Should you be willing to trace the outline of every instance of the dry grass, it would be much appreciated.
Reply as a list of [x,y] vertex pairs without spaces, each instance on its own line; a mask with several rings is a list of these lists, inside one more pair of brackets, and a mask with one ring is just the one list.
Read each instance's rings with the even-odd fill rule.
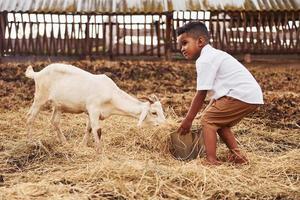
[[[215,167],[206,166],[201,164],[202,158],[188,162],[182,162],[173,159],[168,152],[167,143],[169,135],[177,125],[175,116],[169,118],[169,124],[162,127],[148,127],[140,129],[135,127],[136,120],[116,116],[103,122],[103,134],[102,138],[103,150],[102,154],[97,154],[93,147],[94,142],[91,137],[87,148],[79,145],[83,137],[85,115],[63,115],[62,127],[69,143],[62,146],[55,137],[55,132],[49,125],[50,112],[46,111],[42,112],[35,123],[31,140],[26,133],[24,118],[27,108],[12,112],[5,112],[1,114],[0,126],[1,130],[1,175],[3,179],[0,189],[0,199],[145,199],[253,199],[299,199],[299,174],[300,170],[299,129],[293,132],[281,130],[275,131],[269,130],[262,126],[253,126],[251,119],[246,119],[236,127],[239,141],[250,160],[250,164],[243,166],[234,166],[228,163]],[[226,147],[221,143],[218,150],[220,157],[226,157]]]
[[[136,126],[137,121],[129,118],[115,116],[103,122],[103,132],[101,140],[103,147],[102,153],[95,153],[92,137],[88,143],[88,147],[84,147],[79,144],[83,138],[86,118],[84,115],[63,115],[61,126],[68,141],[67,145],[61,145],[57,139],[56,134],[49,122],[51,112],[47,108],[42,111],[34,124],[31,138],[27,135],[25,115],[32,100],[34,88],[33,82],[23,76],[27,64],[0,64],[0,199],[8,200],[15,199],[278,199],[300,199],[300,130],[296,123],[300,124],[300,73],[299,62],[263,63],[253,63],[248,66],[264,90],[265,105],[252,115],[245,119],[234,128],[238,140],[243,151],[250,160],[250,165],[236,166],[227,162],[217,167],[202,165],[203,158],[185,162],[174,160],[168,151],[169,134],[178,127],[178,122],[186,112],[194,93],[195,81],[194,64],[175,62],[139,62],[77,61],[75,65],[94,73],[105,73],[114,79],[121,88],[134,95],[143,95],[155,92],[161,99],[167,114],[168,124],[160,127],[146,127],[139,129]],[[223,142],[218,142],[218,156],[222,159],[226,158],[227,150]],[[42,69],[48,63],[33,63],[35,69]]]

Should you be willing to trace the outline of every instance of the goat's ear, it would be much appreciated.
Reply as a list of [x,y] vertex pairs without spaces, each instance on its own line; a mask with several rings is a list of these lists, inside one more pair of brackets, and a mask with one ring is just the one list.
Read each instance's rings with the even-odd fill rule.
[[150,99],[154,102],[159,101],[158,97],[154,94],[152,94],[149,96],[149,100]]
[[142,99],[150,102],[150,104],[153,104],[154,102],[150,97],[146,97],[144,96],[139,99]]
[[149,103],[146,104],[148,105],[144,107],[140,115],[138,123],[138,126],[141,126],[142,123],[145,119],[148,114],[150,107]]

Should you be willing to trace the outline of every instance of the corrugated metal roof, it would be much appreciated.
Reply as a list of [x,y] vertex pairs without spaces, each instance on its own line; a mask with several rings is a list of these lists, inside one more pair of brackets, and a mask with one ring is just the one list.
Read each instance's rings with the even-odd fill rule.
[[147,12],[151,11],[158,12],[176,10],[214,10],[218,9],[229,10],[296,10],[300,9],[300,0],[0,0],[0,11],[24,11],[47,12],[131,12],[142,11]]

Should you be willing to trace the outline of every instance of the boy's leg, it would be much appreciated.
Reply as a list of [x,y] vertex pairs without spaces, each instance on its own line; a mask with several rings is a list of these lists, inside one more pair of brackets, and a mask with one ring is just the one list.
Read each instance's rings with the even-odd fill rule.
[[222,140],[227,146],[229,149],[231,154],[229,156],[228,160],[237,164],[241,164],[248,163],[248,161],[246,157],[241,154],[238,148],[238,145],[235,138],[233,133],[229,127],[223,127],[217,131],[219,135]]
[[238,147],[236,140],[233,133],[229,127],[225,127],[218,129],[218,131],[217,131],[219,135],[222,140],[227,146],[230,150],[233,149],[237,149]]
[[237,143],[235,138],[229,127],[231,127],[240,121],[244,116],[253,111],[258,107],[258,105],[250,104],[241,101],[230,97],[225,96],[213,102],[209,107],[205,109],[201,118],[201,124],[203,128],[203,135],[205,146],[207,153],[207,159],[209,162],[213,162],[217,161],[216,156],[216,133],[218,129],[222,129],[218,132],[221,138],[226,144],[230,150],[235,159],[234,162],[237,163],[244,163],[248,161],[240,154],[237,148]]
[[203,138],[205,147],[207,163],[208,162],[209,164],[218,165],[221,163],[217,160],[216,153],[216,139],[217,141],[216,129],[210,126],[205,126],[204,124],[203,129]]

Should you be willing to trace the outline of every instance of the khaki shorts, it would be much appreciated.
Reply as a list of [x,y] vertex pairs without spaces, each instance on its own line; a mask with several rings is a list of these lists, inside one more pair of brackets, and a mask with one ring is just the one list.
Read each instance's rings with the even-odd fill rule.
[[219,99],[214,101],[204,112],[201,118],[201,125],[204,126],[210,126],[217,129],[224,127],[231,127],[235,125],[244,117],[258,108],[259,104],[250,104],[231,97],[224,96]]

